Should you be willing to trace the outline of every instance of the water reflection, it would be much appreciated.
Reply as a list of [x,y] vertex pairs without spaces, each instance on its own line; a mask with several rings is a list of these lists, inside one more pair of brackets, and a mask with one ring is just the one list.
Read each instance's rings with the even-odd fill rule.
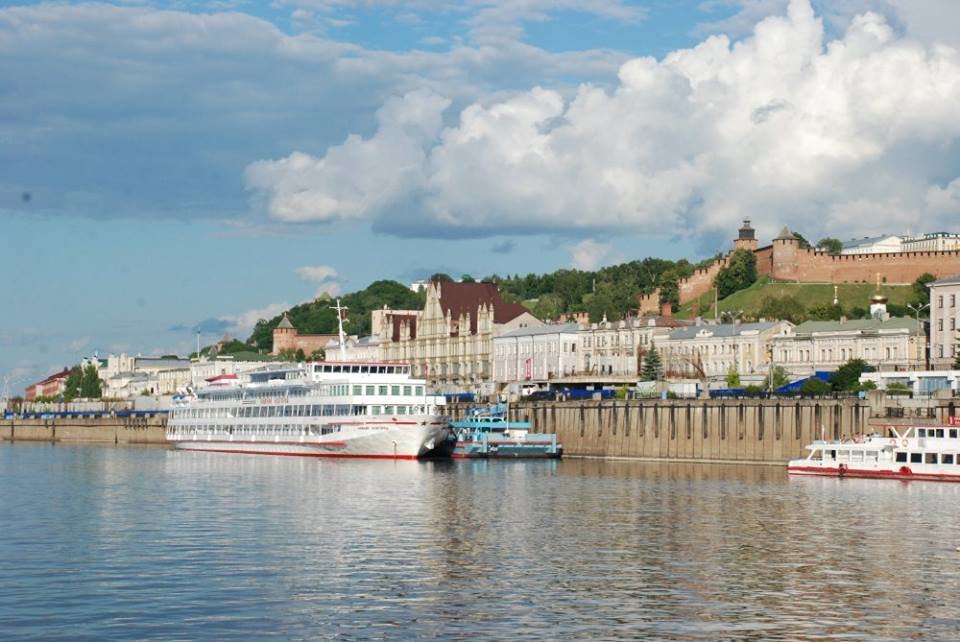
[[0,517],[7,533],[0,543],[0,631],[43,638],[169,638],[278,637],[286,639],[508,638],[515,639],[804,639],[834,636],[849,639],[960,638],[956,597],[960,592],[958,485],[819,478],[788,478],[781,468],[592,460],[427,462],[331,461],[138,449],[16,445],[0,447]]

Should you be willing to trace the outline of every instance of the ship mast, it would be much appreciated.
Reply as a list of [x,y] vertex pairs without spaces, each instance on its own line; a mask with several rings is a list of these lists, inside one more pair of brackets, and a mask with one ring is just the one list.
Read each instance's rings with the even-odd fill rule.
[[340,356],[340,361],[346,361],[345,342],[345,334],[343,326],[344,318],[343,313],[349,309],[347,306],[341,306],[339,297],[336,300],[336,306],[328,306],[337,311],[338,325]]

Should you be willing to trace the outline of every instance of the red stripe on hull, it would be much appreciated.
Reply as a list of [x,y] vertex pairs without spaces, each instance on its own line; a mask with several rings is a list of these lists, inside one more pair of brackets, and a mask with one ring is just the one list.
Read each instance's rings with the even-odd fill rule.
[[407,460],[416,460],[420,458],[415,455],[366,454],[336,453],[308,453],[274,452],[201,448],[179,449],[180,451],[229,453],[234,454],[267,455],[305,457],[340,458],[388,459]]
[[960,482],[960,475],[924,473],[902,473],[896,470],[869,470],[847,469],[842,472],[837,468],[803,467],[788,467],[788,473],[793,474],[838,477],[868,478],[881,479],[889,479],[927,481]]

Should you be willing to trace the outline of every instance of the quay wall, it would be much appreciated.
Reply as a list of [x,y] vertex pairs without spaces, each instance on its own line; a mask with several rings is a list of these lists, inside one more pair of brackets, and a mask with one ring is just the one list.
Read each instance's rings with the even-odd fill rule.
[[[850,438],[857,434],[877,432],[885,434],[887,425],[904,419],[890,420],[889,402],[880,394],[868,400],[859,399],[625,400],[570,402],[526,402],[510,405],[509,414],[512,420],[530,420],[533,425],[533,432],[557,434],[566,456],[782,464],[790,459],[806,456],[805,446],[822,436],[828,439]],[[948,415],[954,413],[954,405],[944,403],[925,410],[913,423],[945,422]]]
[[96,418],[19,419],[0,421],[0,441],[9,442],[23,441],[50,442],[133,444],[167,444],[165,435],[166,417],[101,417]]

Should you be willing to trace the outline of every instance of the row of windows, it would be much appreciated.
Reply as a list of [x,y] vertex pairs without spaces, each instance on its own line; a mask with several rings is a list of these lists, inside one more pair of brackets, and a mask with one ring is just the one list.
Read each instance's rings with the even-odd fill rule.
[[[952,293],[949,297],[949,307],[956,307],[956,295]],[[944,308],[944,296],[939,294],[938,299],[938,303],[937,308]]]
[[945,429],[941,428],[933,429],[928,429],[918,428],[917,431],[917,437],[922,438],[943,438],[958,439],[958,429]]
[[[895,455],[895,462],[900,463],[933,464],[960,465],[960,459],[956,453],[917,452],[897,451]],[[826,450],[821,454],[824,461],[830,461],[860,463],[866,462],[870,463],[879,461],[879,450],[841,450]]]
[[348,373],[359,374],[400,374],[405,375],[409,374],[409,366],[403,365],[372,365],[350,364],[319,364],[314,366],[314,372],[321,373],[340,373],[344,374]]
[[935,464],[960,465],[960,458],[958,458],[956,453],[942,453],[896,452],[895,461],[899,463],[916,463]]
[[280,417],[317,417],[342,416],[422,414],[426,412],[426,406],[418,405],[365,405],[328,404],[303,406],[297,405],[275,406],[255,406],[228,408],[197,408],[177,409],[173,411],[173,419],[230,419],[234,418],[245,419]]
[[202,433],[220,435],[250,436],[254,435],[277,436],[291,436],[324,435],[342,431],[340,426],[300,426],[288,424],[278,424],[262,425],[254,427],[242,426],[207,425],[172,427],[169,431],[174,434],[185,435]]
[[[350,394],[357,396],[365,394],[369,396],[375,395],[388,396],[424,396],[424,385],[358,385],[338,384],[324,384],[314,389],[319,396],[346,396]],[[252,399],[263,399],[279,397],[298,398],[306,397],[309,391],[304,387],[267,390],[246,390],[240,398],[245,400]],[[221,401],[238,398],[235,393],[226,391],[220,392],[202,393],[199,398]]]
[[[957,330],[956,323],[956,318],[951,317],[949,320],[949,330]],[[940,317],[937,321],[937,330],[941,331],[944,330],[944,319]]]

